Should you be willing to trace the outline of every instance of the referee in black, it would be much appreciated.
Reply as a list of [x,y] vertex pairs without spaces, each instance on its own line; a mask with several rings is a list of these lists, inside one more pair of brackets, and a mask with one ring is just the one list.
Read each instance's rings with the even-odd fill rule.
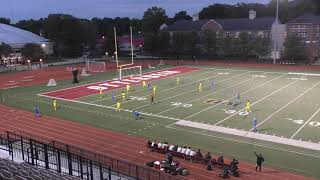
[[257,163],[256,168],[256,172],[259,166],[259,172],[261,172],[262,163],[264,162],[264,159],[261,153],[258,155],[255,151],[254,154],[255,154],[257,159],[256,162]]

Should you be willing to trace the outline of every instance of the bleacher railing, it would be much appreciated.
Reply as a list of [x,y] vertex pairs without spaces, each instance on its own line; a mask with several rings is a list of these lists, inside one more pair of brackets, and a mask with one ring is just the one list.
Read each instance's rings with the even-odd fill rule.
[[179,177],[172,176],[152,169],[146,166],[142,166],[129,161],[121,160],[115,157],[103,155],[56,141],[20,132],[7,132],[4,134],[0,135],[0,141],[2,149],[8,151],[12,159],[17,158],[21,159],[30,164],[37,167],[55,171],[62,174],[67,174],[78,177],[82,179],[95,180],[110,180],[116,177],[121,179],[152,180],[172,180],[179,179]]

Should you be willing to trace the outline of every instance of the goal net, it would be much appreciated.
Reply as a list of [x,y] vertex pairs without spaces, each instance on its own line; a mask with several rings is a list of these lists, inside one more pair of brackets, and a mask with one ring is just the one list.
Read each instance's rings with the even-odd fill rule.
[[140,77],[142,74],[142,70],[141,66],[135,66],[131,67],[120,67],[119,72],[119,78],[120,80],[126,77]]
[[87,71],[92,72],[105,72],[106,70],[106,64],[105,62],[97,61],[92,61],[88,60],[86,64],[86,67]]

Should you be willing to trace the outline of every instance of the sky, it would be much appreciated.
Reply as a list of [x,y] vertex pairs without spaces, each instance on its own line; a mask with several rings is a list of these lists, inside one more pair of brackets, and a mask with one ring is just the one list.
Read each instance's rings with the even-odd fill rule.
[[24,19],[38,19],[46,16],[51,13],[64,13],[73,15],[77,17],[90,19],[93,17],[108,17],[112,18],[119,17],[142,18],[144,11],[153,6],[157,6],[166,9],[168,15],[171,17],[177,12],[185,9],[190,15],[199,12],[202,8],[215,3],[224,3],[233,4],[241,2],[251,3],[253,2],[266,3],[270,0],[0,0],[0,17],[5,17],[9,18],[14,22]]

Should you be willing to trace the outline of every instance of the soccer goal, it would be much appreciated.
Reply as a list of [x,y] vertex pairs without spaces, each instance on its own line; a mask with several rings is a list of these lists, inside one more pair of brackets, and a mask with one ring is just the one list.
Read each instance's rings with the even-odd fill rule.
[[105,72],[106,70],[106,63],[101,61],[95,61],[87,60],[86,65],[86,70],[90,72]]
[[140,77],[142,74],[142,70],[141,66],[135,66],[131,67],[120,67],[119,70],[119,78],[120,80],[126,77]]

